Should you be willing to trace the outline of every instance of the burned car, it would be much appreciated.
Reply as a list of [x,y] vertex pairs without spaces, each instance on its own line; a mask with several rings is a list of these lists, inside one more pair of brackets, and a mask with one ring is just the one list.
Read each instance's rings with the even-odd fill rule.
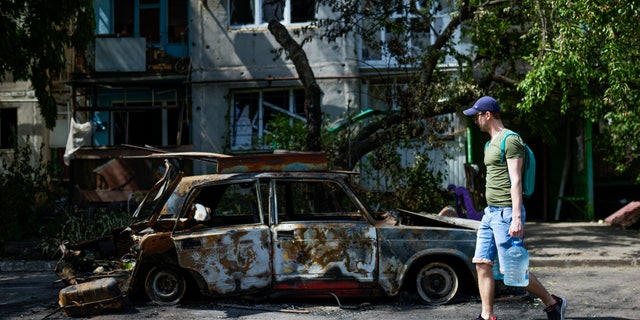
[[[326,170],[326,156],[314,153],[227,156],[211,155],[217,164],[217,174],[185,176],[167,159],[164,176],[150,191],[133,215],[138,221],[101,239],[62,246],[64,254],[54,271],[66,284],[75,285],[107,277],[116,279],[122,296],[139,293],[157,304],[174,304],[179,302],[188,290],[196,290],[207,296],[219,297],[294,293],[298,296],[326,293],[340,297],[395,297],[403,290],[413,290],[426,304],[445,304],[464,288],[475,288],[476,276],[471,260],[474,252],[477,221],[404,211],[377,213],[371,210],[356,191],[351,182],[357,175],[352,172]],[[63,298],[61,292],[61,306],[73,298]],[[189,156],[166,154],[157,157]],[[197,154],[200,159],[207,154]]]

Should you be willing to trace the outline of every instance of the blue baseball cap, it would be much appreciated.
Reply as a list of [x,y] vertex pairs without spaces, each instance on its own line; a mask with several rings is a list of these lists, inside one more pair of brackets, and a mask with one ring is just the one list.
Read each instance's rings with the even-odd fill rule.
[[471,108],[464,110],[463,113],[467,116],[472,116],[480,112],[484,112],[488,111],[494,113],[500,113],[500,107],[497,101],[493,98],[489,96],[484,96],[476,101]]

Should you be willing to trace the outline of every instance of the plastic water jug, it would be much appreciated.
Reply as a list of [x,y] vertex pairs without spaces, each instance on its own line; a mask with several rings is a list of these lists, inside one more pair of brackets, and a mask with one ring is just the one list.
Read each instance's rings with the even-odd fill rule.
[[497,257],[494,261],[493,268],[492,267],[494,278],[494,280],[502,280],[504,279],[504,275],[501,273],[500,268],[499,260]]
[[525,287],[529,284],[529,255],[527,251],[523,246],[523,242],[518,239],[513,239],[513,246],[506,251],[503,267],[504,271],[504,284],[508,286]]

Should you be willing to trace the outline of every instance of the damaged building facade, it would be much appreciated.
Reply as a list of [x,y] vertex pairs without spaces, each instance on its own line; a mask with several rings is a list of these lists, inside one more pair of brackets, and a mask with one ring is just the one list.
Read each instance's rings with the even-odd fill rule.
[[[200,1],[158,0],[95,0],[94,5],[96,16],[96,36],[86,55],[76,57],[73,81],[69,82],[71,90],[72,128],[85,124],[85,129],[72,129],[71,136],[76,138],[72,147],[67,146],[65,155],[71,168],[71,180],[77,188],[78,201],[93,202],[122,201],[130,198],[134,188],[147,189],[160,172],[155,172],[159,164],[132,160],[114,162],[115,157],[149,152],[126,145],[145,146],[171,152],[192,151],[237,154],[266,152],[278,147],[264,141],[269,132],[269,122],[282,115],[294,121],[304,121],[304,90],[293,63],[283,55],[279,57],[273,52],[281,47],[267,28],[267,22],[272,19],[271,12],[281,12],[283,24],[300,44],[305,36],[313,38],[303,46],[322,93],[322,111],[325,117],[337,122],[347,114],[389,108],[388,86],[401,85],[403,72],[397,70],[398,64],[382,50],[363,46],[357,35],[350,35],[329,43],[319,38],[318,30],[312,28],[297,36],[292,32],[310,25],[312,21],[330,14],[327,8],[315,9],[315,0],[284,1],[284,7],[275,8],[263,0]],[[452,150],[459,150],[453,161],[446,162],[450,178],[442,184],[464,184],[464,133],[452,140]],[[207,173],[212,169],[205,163],[196,163],[192,169],[194,173]],[[438,17],[436,25],[443,27],[451,17],[445,13]],[[452,132],[464,132],[464,122],[458,119]],[[426,32],[422,40],[428,44],[436,35]],[[379,33],[380,41],[387,41],[388,36],[382,28]],[[410,162],[411,151],[406,151],[406,156]],[[416,46],[425,44],[416,40]]]
[[[42,145],[50,145],[55,144],[55,141],[49,142],[50,136],[48,130],[45,130],[44,122],[39,112],[37,100],[29,82],[21,81],[13,82],[9,74],[7,81],[0,83],[0,160],[3,165],[12,162],[14,150],[27,144],[34,151],[31,165],[37,166],[39,150]],[[42,154],[46,155],[51,154],[45,150]],[[4,169],[0,164],[0,170]]]
[[94,4],[96,21],[95,38],[84,54],[75,57],[73,76],[69,82],[71,110],[72,115],[69,125],[69,137],[63,160],[70,168],[70,180],[74,187],[73,202],[80,205],[93,205],[130,202],[138,190],[148,190],[161,173],[155,163],[149,161],[127,160],[119,159],[124,155],[145,154],[149,151],[127,146],[141,146],[168,151],[192,151],[189,75],[189,5],[188,1],[170,0],[152,1],[96,0]]

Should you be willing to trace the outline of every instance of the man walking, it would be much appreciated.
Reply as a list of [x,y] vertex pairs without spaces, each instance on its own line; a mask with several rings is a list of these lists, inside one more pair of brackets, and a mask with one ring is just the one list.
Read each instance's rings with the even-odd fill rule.
[[[473,261],[477,268],[479,290],[482,302],[482,311],[476,320],[495,320],[494,308],[495,281],[492,270],[493,262],[497,256],[501,265],[504,260],[505,253],[512,245],[512,238],[524,239],[524,228],[526,212],[523,204],[522,181],[522,171],[525,152],[523,141],[518,135],[509,135],[505,142],[504,155],[501,147],[502,141],[509,130],[504,127],[500,115],[500,107],[496,100],[488,95],[477,100],[472,107],[463,111],[465,115],[474,117],[474,121],[482,131],[490,134],[490,141],[485,149],[484,162],[486,169],[486,198],[487,204],[477,234],[476,249]],[[529,284],[526,288],[529,292],[538,297],[546,306],[544,310],[550,320],[563,319],[567,303],[565,298],[550,294],[534,275],[529,273]],[[504,156],[505,161],[500,159]]]

